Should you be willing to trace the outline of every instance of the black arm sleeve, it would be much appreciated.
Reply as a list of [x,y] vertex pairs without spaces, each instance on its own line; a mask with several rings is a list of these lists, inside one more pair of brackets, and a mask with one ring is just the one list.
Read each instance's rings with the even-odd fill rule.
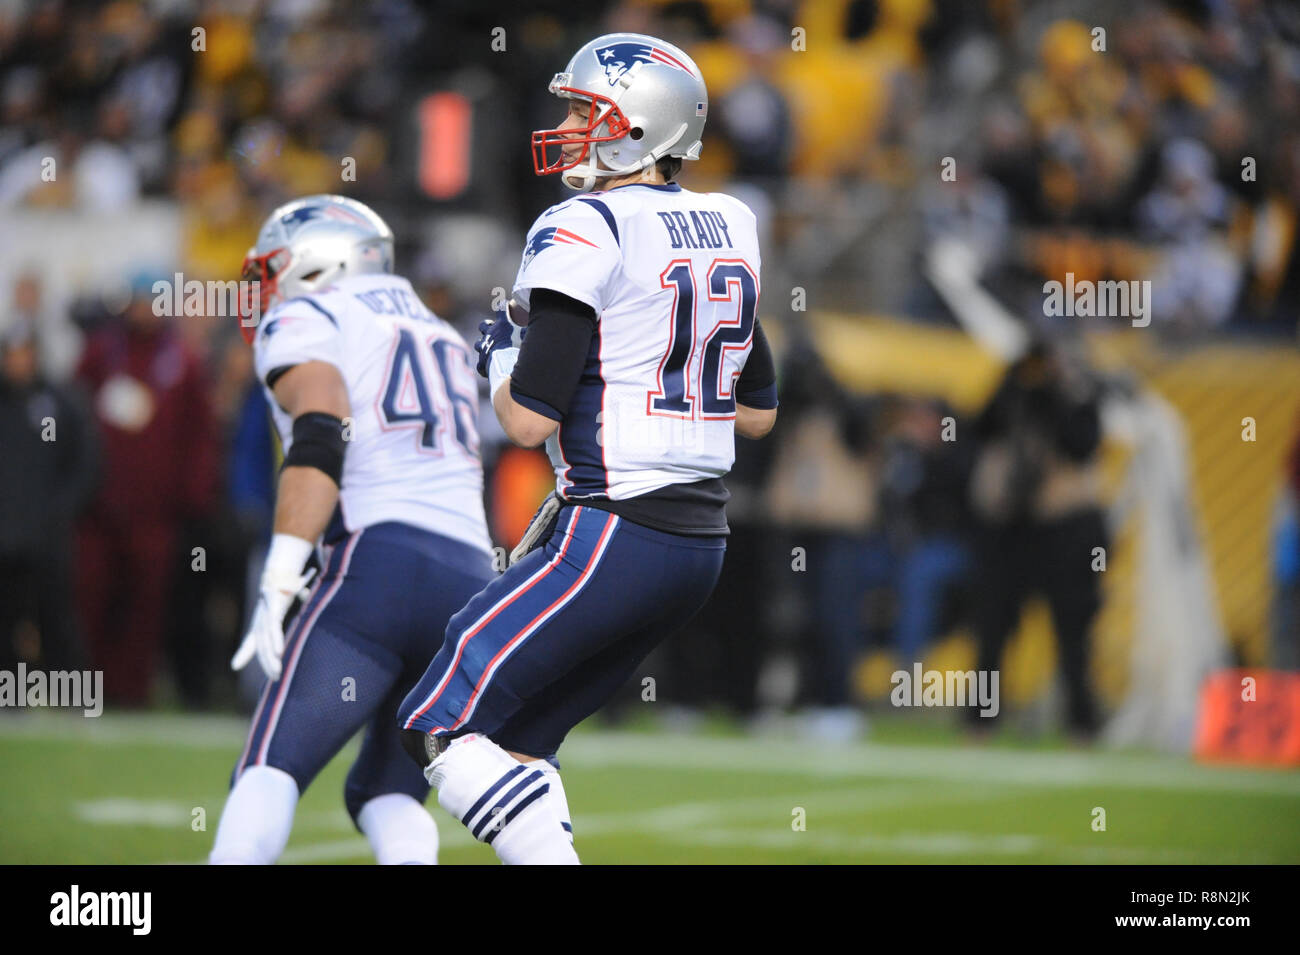
[[759,320],[755,318],[752,350],[748,357],[737,382],[736,399],[740,404],[757,409],[772,409],[777,407],[776,372],[771,350]]
[[517,361],[511,374],[511,396],[520,404],[555,421],[561,421],[566,414],[586,363],[597,320],[594,310],[588,305],[550,289],[533,288],[530,298],[529,324]]

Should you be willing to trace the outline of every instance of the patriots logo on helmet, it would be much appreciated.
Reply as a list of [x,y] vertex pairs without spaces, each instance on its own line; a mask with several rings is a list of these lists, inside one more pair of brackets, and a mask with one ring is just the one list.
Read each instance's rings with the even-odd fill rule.
[[322,205],[304,205],[282,216],[280,220],[282,224],[288,227],[300,226],[308,221],[320,218],[332,219],[366,226],[367,221],[364,217],[339,205],[333,203]]
[[546,248],[556,244],[573,245],[583,245],[595,248],[600,248],[596,244],[562,227],[546,227],[537,231],[528,242],[523,255],[523,265],[527,266],[535,256]]
[[322,210],[318,207],[312,206],[302,206],[281,217],[281,223],[287,226],[294,225],[300,225],[321,215]]
[[615,86],[620,78],[638,62],[656,63],[682,70],[693,75],[692,71],[683,62],[664,50],[649,44],[634,42],[622,42],[595,49],[594,54],[604,70],[610,86]]

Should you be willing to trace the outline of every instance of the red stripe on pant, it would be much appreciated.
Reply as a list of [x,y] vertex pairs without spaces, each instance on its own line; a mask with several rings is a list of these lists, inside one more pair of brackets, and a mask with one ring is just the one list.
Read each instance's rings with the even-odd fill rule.
[[[531,635],[534,629],[557,608],[561,606],[590,579],[599,563],[608,539],[617,520],[615,515],[609,514],[597,544],[579,576],[562,595],[553,602],[495,654],[488,663],[459,717],[450,729],[454,731],[464,724],[472,713],[477,699],[491,676],[497,661],[517,644]],[[431,732],[438,732],[444,728],[438,727]]]
[[456,672],[468,642],[482,631],[485,626],[549,574],[564,557],[573,538],[574,529],[585,508],[577,506],[570,520],[561,548],[555,557],[543,568],[525,581],[520,586],[497,602],[492,609],[479,618],[459,639],[455,656],[438,682],[429,699],[414,712],[403,724],[408,729],[435,704],[449,685],[452,675]]

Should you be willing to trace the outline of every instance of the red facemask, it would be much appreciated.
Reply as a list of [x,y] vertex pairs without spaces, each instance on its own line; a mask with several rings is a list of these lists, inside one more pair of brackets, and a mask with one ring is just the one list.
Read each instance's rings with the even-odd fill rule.
[[[553,129],[533,131],[531,138],[535,174],[548,175],[567,171],[581,164],[587,159],[592,144],[614,141],[628,134],[631,125],[614,101],[607,96],[571,87],[558,87],[551,91],[573,94],[589,101],[591,105],[587,125],[563,130]],[[565,162],[563,147],[579,143],[583,147],[575,159]],[[561,153],[554,163],[548,162],[547,149],[553,146],[560,146]],[[609,134],[597,136],[593,133],[603,124],[607,124]]]
[[241,268],[241,282],[253,283],[251,288],[241,290],[240,315],[240,331],[247,344],[252,344],[261,318],[275,303],[279,296],[277,277],[288,265],[291,257],[287,248],[279,248],[260,256],[247,255]]

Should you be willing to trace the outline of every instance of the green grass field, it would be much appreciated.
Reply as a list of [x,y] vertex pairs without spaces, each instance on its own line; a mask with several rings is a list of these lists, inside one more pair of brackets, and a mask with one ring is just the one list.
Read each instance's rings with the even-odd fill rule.
[[[585,863],[1300,863],[1300,772],[1211,767],[1167,755],[1080,750],[1002,738],[981,746],[963,745],[950,729],[897,718],[874,723],[869,742],[833,746],[786,738],[744,736],[715,728],[700,735],[578,728],[561,753],[580,855]],[[205,860],[223,804],[228,773],[242,746],[245,721],[232,717],[104,714],[98,720],[47,712],[8,712],[0,718],[0,863],[195,863]],[[284,863],[369,863],[369,848],[345,815],[341,793],[351,749],[333,762],[304,796]],[[495,863],[495,856],[435,805],[445,864]],[[1106,831],[1093,831],[1093,807],[1106,810]],[[206,832],[193,829],[196,807],[206,813]]]

